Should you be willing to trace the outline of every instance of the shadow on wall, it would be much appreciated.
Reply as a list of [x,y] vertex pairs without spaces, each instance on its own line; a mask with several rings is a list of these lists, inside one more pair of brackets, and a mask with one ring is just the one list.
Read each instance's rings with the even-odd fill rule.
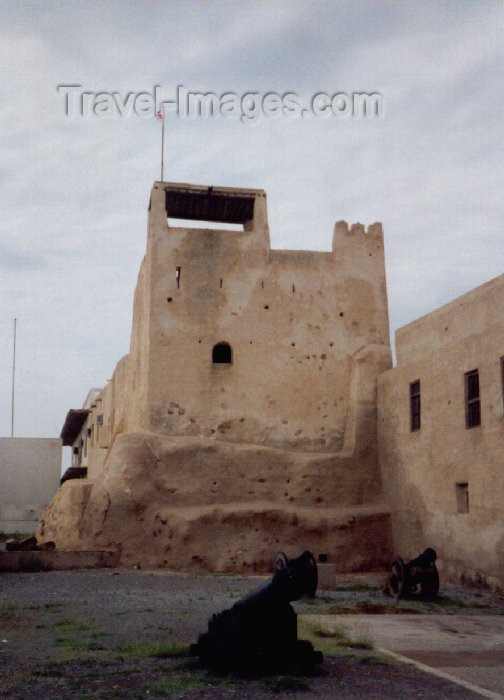
[[[396,494],[390,497],[390,502],[393,539],[395,552],[405,558],[410,558],[416,555],[418,551],[428,546],[434,546],[437,550],[437,543],[426,542],[425,525],[428,521],[429,515],[420,489],[413,484],[410,483],[401,487],[401,495]],[[405,484],[405,470],[401,470],[400,474],[397,478],[399,483]],[[397,509],[397,502],[408,504],[406,508]]]

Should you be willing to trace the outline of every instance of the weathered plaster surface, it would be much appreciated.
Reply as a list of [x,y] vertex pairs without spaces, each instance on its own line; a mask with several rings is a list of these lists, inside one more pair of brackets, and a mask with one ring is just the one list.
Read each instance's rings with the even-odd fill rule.
[[[416,555],[424,546],[436,547],[444,576],[488,583],[493,586],[504,586],[504,489],[503,466],[504,425],[503,382],[500,359],[504,354],[504,276],[500,276],[396,332],[397,367],[383,374],[379,381],[379,445],[384,489],[392,511],[394,547],[406,556]],[[481,405],[481,426],[467,429],[465,419],[464,373],[479,369]],[[409,383],[417,380],[421,382],[421,429],[410,431]],[[455,483],[468,483],[469,513],[458,513]]]
[[[335,226],[332,253],[270,250],[264,191],[215,188],[213,193],[254,196],[254,214],[241,231],[169,227],[165,205],[165,185],[157,182],[152,189],[146,255],[142,263],[135,295],[130,354],[121,361],[88,420],[92,426],[98,409],[104,417],[100,435],[90,447],[87,480],[65,483],[43,518],[41,532],[66,547],[121,546],[124,560],[184,568],[196,564],[202,568],[229,570],[259,569],[270,563],[277,548],[312,547],[346,570],[382,564],[390,553],[388,513],[382,501],[376,437],[376,384],[378,375],[391,366],[382,231],[378,223],[366,229],[340,222]],[[219,342],[230,343],[234,360],[228,365],[212,364],[212,347]],[[176,185],[189,192],[203,189],[189,185]]]

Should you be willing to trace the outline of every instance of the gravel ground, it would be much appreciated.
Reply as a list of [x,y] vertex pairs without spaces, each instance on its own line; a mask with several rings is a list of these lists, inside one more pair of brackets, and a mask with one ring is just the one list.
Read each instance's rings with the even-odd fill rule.
[[[323,667],[315,675],[307,678],[288,675],[252,680],[213,676],[198,667],[196,662],[186,656],[186,647],[205,629],[210,615],[232,605],[243,594],[261,584],[265,577],[183,574],[177,573],[103,569],[64,572],[0,574],[0,697],[5,698],[185,698],[339,698],[346,700],[369,698],[428,698],[434,700],[456,698],[475,700],[480,696],[448,682],[385,658],[371,649],[357,649],[351,644],[311,636],[314,646],[326,651]],[[342,582],[337,591],[323,592],[314,600],[305,600],[294,603],[298,613],[353,612],[363,606],[398,605],[381,597],[377,580],[369,577],[355,577]],[[451,590],[439,603],[444,612],[493,612],[503,601],[486,593]],[[419,613],[430,611],[429,606],[413,603]]]

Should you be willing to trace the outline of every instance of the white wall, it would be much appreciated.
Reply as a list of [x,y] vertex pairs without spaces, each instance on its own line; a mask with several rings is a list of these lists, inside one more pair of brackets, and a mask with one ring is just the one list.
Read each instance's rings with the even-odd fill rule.
[[0,532],[9,532],[33,533],[45,507],[51,500],[58,487],[61,474],[61,440],[57,438],[0,438]]

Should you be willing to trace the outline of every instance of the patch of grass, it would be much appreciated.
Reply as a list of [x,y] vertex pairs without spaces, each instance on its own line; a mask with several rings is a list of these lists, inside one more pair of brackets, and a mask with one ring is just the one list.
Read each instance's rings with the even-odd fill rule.
[[59,632],[67,634],[78,634],[83,633],[92,638],[98,638],[108,636],[110,634],[97,628],[91,626],[75,618],[63,618],[54,624]]
[[274,676],[263,679],[262,684],[266,689],[273,693],[277,693],[302,692],[310,690],[310,686],[304,679],[293,676]]
[[69,617],[58,620],[54,626],[59,635],[54,638],[53,643],[63,654],[74,657],[82,654],[86,655],[92,652],[105,651],[106,647],[98,640],[102,637],[107,636],[107,633],[93,627],[75,618]]
[[20,621],[20,617],[18,613],[18,606],[13,604],[2,604],[0,607],[0,622],[4,625],[12,625]]
[[112,611],[111,610],[110,615],[115,616],[122,616],[127,615],[129,611],[127,610],[118,610],[116,611]]
[[117,652],[121,658],[145,658],[149,657],[158,658],[176,658],[189,656],[189,645],[181,642],[161,643],[156,643],[142,641],[131,644],[127,644],[117,648]]
[[186,671],[190,671],[201,670],[201,665],[199,659],[191,656],[186,657],[182,657],[178,660],[173,661],[170,665],[171,670],[179,672]]
[[153,682],[143,686],[147,691],[165,695],[169,695],[174,692],[178,692],[188,690],[204,690],[207,686],[198,678],[193,678],[186,676],[178,676],[162,681]]
[[[81,677],[90,677],[95,671],[95,666],[102,661],[95,656],[86,655],[85,657],[77,659],[51,660],[36,666],[32,671],[33,676],[61,677],[71,675],[75,672],[77,662],[79,667],[83,669],[89,667],[91,670],[89,674],[85,674]],[[101,677],[107,677],[112,674],[100,668],[98,675]],[[121,669],[121,673],[124,671]]]
[[52,612],[59,612],[61,608],[65,606],[61,603],[45,603],[43,606],[45,610]]
[[69,633],[73,633],[86,632],[91,630],[92,628],[88,625],[75,618],[68,617],[70,618],[63,618],[55,623],[55,627],[59,628],[62,632]]
[[382,591],[382,586],[376,584],[358,583],[341,583],[333,589],[339,593],[343,592],[354,593],[363,592],[376,593]]
[[312,628],[312,633],[317,637],[334,639],[341,647],[360,649],[371,649],[373,645],[371,642],[362,635],[356,638],[351,636],[346,629],[339,627],[330,628],[320,625],[314,624]]
[[236,685],[229,677],[212,675],[206,672],[200,672],[191,674],[183,673],[174,673],[164,680],[150,683],[145,685],[144,688],[151,692],[169,695],[174,692],[179,692],[195,690],[206,690],[211,687],[230,687]]
[[105,647],[100,643],[91,639],[79,639],[63,637],[54,638],[54,645],[64,652],[71,654],[85,652],[85,653],[105,650]]
[[84,694],[79,696],[79,700],[96,700],[97,697],[100,700],[124,700],[124,698],[128,698],[130,700],[143,700],[145,694],[138,691],[136,692],[120,686],[115,686],[105,690],[101,690],[98,696],[95,691],[89,694]]
[[0,613],[7,615],[11,614],[17,610],[18,610],[18,606],[15,604],[2,604],[0,607]]
[[315,598],[304,597],[300,600],[303,604],[311,606],[315,606],[320,605],[321,601],[319,599]]
[[387,655],[380,652],[374,652],[374,653],[361,656],[358,660],[359,664],[366,665],[400,665],[399,661],[393,657]]
[[299,638],[311,641],[315,648],[326,654],[333,654],[337,653],[342,649],[354,649],[369,650],[373,648],[373,643],[367,634],[363,632],[353,637],[346,629],[339,627],[328,627],[315,622],[305,620],[301,617],[299,620]]
[[61,665],[56,663],[49,663],[42,667],[37,668],[32,671],[31,675],[35,677],[61,677],[65,675],[65,672]]

